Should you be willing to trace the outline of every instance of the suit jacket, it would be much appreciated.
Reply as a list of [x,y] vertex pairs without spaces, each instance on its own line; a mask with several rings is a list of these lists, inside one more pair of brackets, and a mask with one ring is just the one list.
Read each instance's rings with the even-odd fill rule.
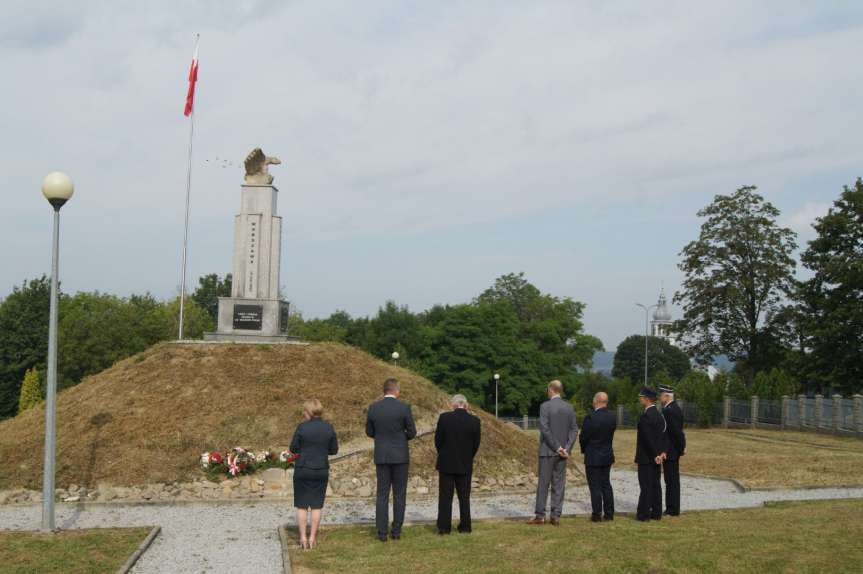
[[541,403],[539,421],[540,433],[539,456],[544,457],[558,456],[557,449],[563,447],[570,453],[578,435],[578,429],[575,413],[571,404],[561,398],[556,397]]
[[338,454],[338,444],[336,432],[330,423],[316,418],[300,423],[297,428],[292,439],[290,449],[293,454],[299,454],[299,458],[295,462],[295,468],[323,469],[329,468],[328,456]]
[[480,419],[463,409],[456,409],[449,412],[442,413],[439,418],[435,432],[435,446],[438,453],[436,467],[439,472],[449,474],[472,474],[473,461],[480,445],[481,431]]
[[668,448],[667,453],[668,460],[676,460],[683,456],[686,445],[686,440],[683,428],[684,424],[683,411],[676,402],[673,401],[664,407],[663,406],[662,414],[665,419],[667,427]]
[[611,466],[615,461],[613,447],[613,438],[616,428],[616,416],[603,407],[586,416],[583,422],[579,438],[581,451],[584,455],[584,466]]
[[414,438],[417,433],[413,419],[410,406],[399,400],[391,397],[387,397],[370,405],[367,416],[366,431],[367,436],[374,438],[374,464],[405,464],[409,462],[409,452],[408,441]]
[[667,450],[666,437],[666,427],[665,420],[658,410],[655,405],[650,405],[644,412],[640,418],[637,425],[637,443],[636,448],[635,463],[640,464],[656,464],[654,458]]

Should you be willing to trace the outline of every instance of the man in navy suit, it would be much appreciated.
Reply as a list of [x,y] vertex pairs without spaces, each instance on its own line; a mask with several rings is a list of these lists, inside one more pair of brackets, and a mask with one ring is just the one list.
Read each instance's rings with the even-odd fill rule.
[[405,513],[409,460],[410,460],[408,442],[415,437],[417,433],[410,406],[399,400],[400,394],[399,383],[394,379],[387,379],[383,385],[384,398],[370,405],[367,417],[366,434],[374,440],[374,459],[377,477],[376,526],[379,540],[387,541],[389,514],[389,501],[390,489],[393,494],[393,518],[391,536],[395,541],[400,538]]
[[660,394],[660,401],[663,407],[662,414],[665,419],[667,428],[667,456],[663,463],[663,471],[666,488],[666,507],[665,514],[671,516],[678,516],[680,512],[680,480],[679,459],[684,455],[686,447],[686,439],[684,429],[684,418],[682,410],[675,400],[673,387],[660,385],[658,389]]
[[439,499],[437,525],[438,534],[450,534],[452,526],[452,512],[453,490],[457,492],[459,502],[460,520],[458,527],[459,533],[470,533],[472,529],[470,509],[470,496],[473,461],[480,445],[481,431],[480,419],[467,411],[468,403],[464,395],[456,394],[450,399],[453,410],[440,415],[435,432],[435,446],[438,453],[436,467],[439,472]]
[[602,519],[613,520],[614,510],[613,490],[610,481],[610,469],[615,460],[613,448],[613,439],[616,428],[616,418],[608,409],[608,395],[604,392],[599,392],[594,396],[593,403],[594,411],[585,417],[579,437],[581,451],[584,455],[584,461],[592,507],[591,521],[598,522]]

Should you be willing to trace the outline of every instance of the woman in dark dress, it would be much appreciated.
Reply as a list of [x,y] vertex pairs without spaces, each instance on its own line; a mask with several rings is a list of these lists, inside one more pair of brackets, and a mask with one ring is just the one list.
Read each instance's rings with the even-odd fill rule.
[[[319,400],[314,399],[304,402],[303,422],[296,429],[290,447],[291,452],[300,456],[295,462],[293,478],[294,492],[294,504],[297,510],[297,520],[301,547],[310,549],[315,546],[316,536],[321,520],[322,509],[328,482],[329,470],[328,456],[338,453],[338,445],[336,433],[331,424],[321,419],[323,408]],[[311,530],[307,537],[307,525],[309,514],[311,514]]]

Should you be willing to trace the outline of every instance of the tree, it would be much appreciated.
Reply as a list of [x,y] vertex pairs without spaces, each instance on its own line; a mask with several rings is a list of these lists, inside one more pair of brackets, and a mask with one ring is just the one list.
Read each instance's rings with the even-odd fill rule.
[[39,278],[24,282],[21,287],[15,287],[12,292],[0,305],[0,419],[13,416],[18,412],[18,402],[21,385],[27,370],[36,367],[40,370],[44,370],[47,358],[49,312],[50,302],[50,279],[44,275]]
[[20,392],[18,407],[18,414],[23,412],[41,403],[43,399],[40,384],[39,371],[34,367],[26,372]]
[[[661,337],[648,337],[648,375],[650,379],[660,372],[665,372],[673,382],[678,381],[688,373],[691,368],[689,359],[685,353]],[[612,375],[617,378],[624,378],[633,383],[642,384],[644,379],[644,365],[645,337],[641,335],[633,335],[628,337],[618,345],[614,358],[614,363]]]
[[717,381],[711,381],[707,374],[698,370],[691,370],[678,384],[676,388],[676,396],[682,400],[695,405],[697,409],[697,419],[700,426],[710,426],[713,416],[718,404],[722,402],[725,394],[724,381],[717,377]]
[[755,371],[770,367],[759,362],[767,320],[781,309],[782,299],[792,291],[795,265],[792,254],[796,247],[794,232],[776,224],[780,211],[757,193],[755,187],[742,187],[731,195],[717,195],[711,204],[698,212],[698,216],[706,219],[701,227],[699,238],[684,247],[679,268],[686,274],[681,291],[675,294],[674,301],[684,307],[684,318],[675,324],[675,330],[680,333],[686,350],[705,363],[722,353],[739,365],[747,381],[751,383]]
[[863,387],[863,180],[858,178],[853,188],[846,186],[827,214],[813,224],[818,236],[809,243],[801,258],[804,266],[813,272],[813,277],[801,285],[799,309],[804,318],[805,329],[803,348],[809,351],[804,367],[808,379],[823,392],[837,391],[846,394],[860,392]]
[[209,314],[214,321],[218,321],[218,297],[230,297],[232,289],[232,274],[228,273],[223,280],[216,274],[210,274],[203,276],[198,279],[198,286],[191,297],[195,302]]

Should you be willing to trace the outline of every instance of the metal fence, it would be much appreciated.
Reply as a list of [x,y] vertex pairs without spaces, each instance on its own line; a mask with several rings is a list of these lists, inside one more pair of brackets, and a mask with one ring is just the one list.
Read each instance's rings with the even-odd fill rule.
[[[857,436],[863,438],[863,396],[855,395],[853,399],[836,397],[806,397],[784,398],[779,400],[754,398],[746,400],[728,398],[708,408],[708,412],[702,412],[703,406],[683,400],[678,401],[682,409],[685,423],[690,426],[705,425],[732,427],[761,427],[788,430],[817,431]],[[616,407],[618,427],[635,427],[641,410],[636,405]],[[502,421],[511,423],[525,430],[538,430],[538,417],[500,417]]]
[[539,427],[539,417],[500,417],[499,420],[513,424],[524,430],[537,430]]

